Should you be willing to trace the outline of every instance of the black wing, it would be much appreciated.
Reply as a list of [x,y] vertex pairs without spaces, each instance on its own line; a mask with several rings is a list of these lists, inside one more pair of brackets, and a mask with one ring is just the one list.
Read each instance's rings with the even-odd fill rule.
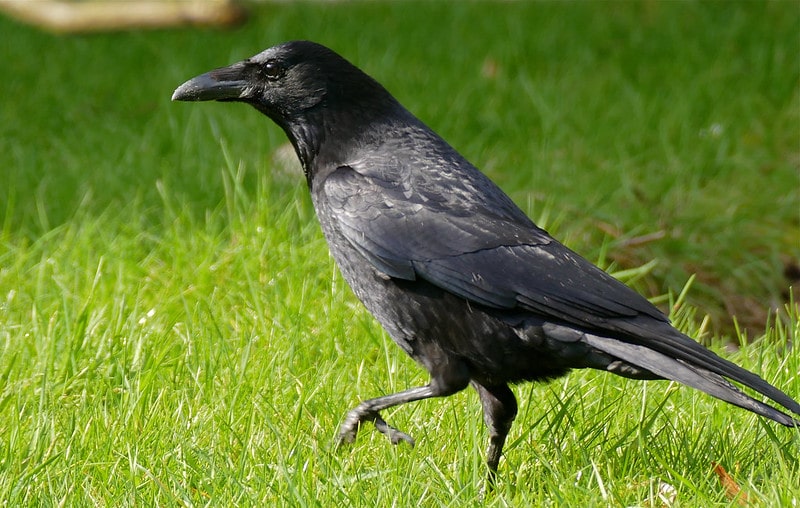
[[471,203],[466,207],[454,207],[376,178],[363,175],[348,167],[340,167],[326,179],[323,189],[338,226],[350,243],[377,268],[388,276],[411,280],[419,277],[473,302],[499,309],[520,308],[586,328],[603,331],[614,324],[614,320],[644,315],[666,323],[666,317],[643,297],[564,246],[528,220],[496,213],[487,206]]
[[[481,204],[472,193],[465,207],[462,199],[448,201],[435,193],[413,192],[410,187],[362,174],[345,165],[332,172],[325,181],[323,190],[337,225],[345,237],[366,259],[387,276],[410,280],[420,278],[473,302],[494,308],[527,310],[544,318],[574,325],[587,332],[587,342],[598,349],[670,379],[674,379],[788,425],[798,425],[797,421],[739,392],[718,376],[724,376],[748,386],[800,415],[800,404],[756,375],[720,357],[670,326],[667,318],[643,297],[558,242],[531,222],[521,211]],[[510,203],[500,190],[485,180],[490,198],[503,205]],[[643,354],[649,350],[665,364],[659,366]]]

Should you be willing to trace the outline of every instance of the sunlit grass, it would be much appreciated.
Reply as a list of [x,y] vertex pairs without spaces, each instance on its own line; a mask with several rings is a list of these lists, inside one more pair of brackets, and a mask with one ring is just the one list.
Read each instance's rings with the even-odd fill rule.
[[[417,447],[393,446],[367,426],[353,446],[337,450],[332,443],[342,418],[359,400],[423,384],[428,380],[355,301],[330,260],[301,177],[279,173],[274,153],[286,140],[279,130],[245,106],[170,104],[170,92],[184,79],[282,40],[304,36],[333,46],[365,68],[503,186],[540,224],[617,275],[658,297],[679,327],[797,398],[800,388],[797,307],[761,321],[768,333],[732,337],[750,344],[732,353],[696,303],[717,290],[768,296],[781,290],[780,260],[797,255],[798,42],[794,32],[799,14],[783,4],[641,4],[587,4],[356,4],[267,6],[241,31],[154,32],[65,37],[48,36],[0,19],[8,55],[0,88],[6,99],[0,113],[0,497],[9,506],[153,505],[419,506],[732,506],[711,468],[720,463],[757,505],[791,506],[800,500],[799,434],[693,391],[667,382],[636,382],[594,372],[577,372],[550,384],[516,386],[520,407],[493,495],[483,496],[485,432],[477,398],[472,391],[387,411],[386,420],[417,438]],[[731,281],[714,287],[699,274],[684,293],[693,268]],[[661,230],[652,242],[629,242]]]

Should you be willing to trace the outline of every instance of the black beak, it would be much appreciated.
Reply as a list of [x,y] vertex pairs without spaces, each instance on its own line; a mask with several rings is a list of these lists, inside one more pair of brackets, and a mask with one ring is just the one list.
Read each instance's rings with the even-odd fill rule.
[[247,79],[247,75],[250,68],[246,61],[236,63],[226,67],[216,69],[186,81],[175,90],[172,96],[172,101],[199,101],[222,100],[244,100],[252,96],[255,89],[252,80]]

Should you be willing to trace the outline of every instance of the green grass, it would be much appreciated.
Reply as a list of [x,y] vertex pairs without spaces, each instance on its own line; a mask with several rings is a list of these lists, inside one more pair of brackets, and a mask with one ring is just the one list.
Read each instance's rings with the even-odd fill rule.
[[[0,19],[5,48],[0,86],[0,313],[0,497],[7,506],[254,505],[321,506],[733,506],[712,471],[711,461],[721,463],[758,506],[794,506],[800,499],[800,435],[688,389],[662,382],[640,383],[592,372],[578,372],[550,384],[518,386],[520,413],[509,440],[496,494],[481,498],[485,439],[478,398],[470,391],[389,411],[386,419],[418,439],[416,448],[393,447],[368,427],[352,447],[336,451],[332,445],[340,420],[359,400],[425,383],[425,373],[397,349],[354,299],[332,265],[301,179],[278,171],[275,152],[286,140],[274,125],[242,105],[170,104],[171,90],[187,78],[289,38],[309,38],[331,45],[383,82],[396,96],[504,187],[524,208],[570,246],[611,268],[651,296],[678,294],[695,271],[698,278],[683,298],[660,297],[680,328],[721,350],[727,339],[753,341],[736,353],[722,353],[796,396],[800,395],[800,357],[795,346],[800,336],[796,305],[760,323],[767,333],[712,334],[741,300],[781,309],[782,264],[800,258],[798,177],[800,10],[792,3],[639,3],[598,4],[272,4],[257,8],[250,23],[238,31],[171,31],[55,37]],[[676,493],[667,504],[658,495],[667,485]],[[657,239],[644,243],[630,240],[656,232]]]

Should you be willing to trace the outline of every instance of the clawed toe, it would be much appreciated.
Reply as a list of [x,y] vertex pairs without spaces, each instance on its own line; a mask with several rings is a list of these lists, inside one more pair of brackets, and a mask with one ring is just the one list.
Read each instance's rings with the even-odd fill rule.
[[415,443],[414,439],[407,434],[389,425],[378,415],[374,420],[374,422],[376,429],[388,437],[393,445],[397,445],[399,442],[404,441],[414,448]]
[[395,445],[403,441],[413,447],[416,441],[407,434],[389,425],[383,420],[378,412],[356,408],[348,414],[340,429],[337,439],[337,447],[345,444],[349,444],[354,442],[359,429],[362,423],[369,421],[373,422],[377,430],[383,434]]
[[350,444],[354,442],[362,421],[359,417],[351,412],[342,424],[336,441],[337,447],[347,444]]

